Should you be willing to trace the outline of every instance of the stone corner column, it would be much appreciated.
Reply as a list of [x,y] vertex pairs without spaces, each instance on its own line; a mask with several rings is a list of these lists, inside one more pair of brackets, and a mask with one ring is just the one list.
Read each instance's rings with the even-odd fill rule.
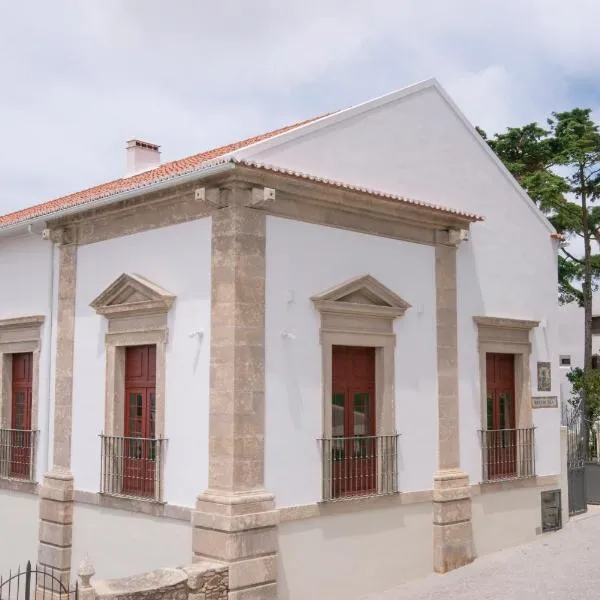
[[206,560],[217,561],[229,566],[229,600],[241,600],[258,598],[268,600],[277,599],[277,561],[279,512],[275,507],[274,497],[266,493],[254,493],[230,495],[207,491],[199,496],[192,516],[193,534],[193,562]]
[[[60,581],[66,589],[70,587],[74,504],[74,482],[71,470],[72,406],[73,398],[73,372],[77,251],[76,230],[69,228],[52,231],[52,241],[58,244],[59,256],[55,375],[53,439],[53,467],[45,475],[40,488],[38,554],[38,563]],[[60,594],[59,586],[49,578],[43,578],[37,580],[43,596],[46,592]]]
[[436,284],[437,361],[438,377],[438,469],[434,475],[433,488],[433,519],[434,571],[443,573],[474,561],[474,554],[471,515],[471,498],[468,474],[460,469],[460,434],[457,320],[457,294],[456,251],[461,239],[457,231],[439,232],[435,252]]
[[266,222],[264,193],[237,181],[206,196],[216,208],[212,214],[210,405],[209,412],[209,488],[198,497],[192,516],[194,561],[216,561],[229,566],[229,600],[277,599],[277,583],[278,513],[273,495],[264,489],[265,381],[265,284]]
[[468,474],[458,470],[440,470],[434,474],[433,505],[434,570],[440,574],[471,563],[475,558],[473,549],[471,515],[471,498]]
[[[72,474],[68,470],[54,469],[45,475],[40,491],[39,515],[40,519],[39,532],[38,559],[39,566],[51,573],[67,588],[70,584],[73,522],[74,502],[74,483]],[[38,581],[39,586],[59,594],[58,584],[42,577]]]

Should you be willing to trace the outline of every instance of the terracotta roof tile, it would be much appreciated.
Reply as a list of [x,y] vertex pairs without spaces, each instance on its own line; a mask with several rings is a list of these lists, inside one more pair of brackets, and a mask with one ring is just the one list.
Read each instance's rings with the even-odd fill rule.
[[405,204],[422,207],[430,210],[460,217],[474,222],[485,220],[482,216],[458,209],[451,208],[377,190],[317,176],[272,165],[257,162],[245,159],[229,158],[231,162],[251,168],[273,172],[297,178],[311,181],[333,187],[366,194],[399,202]]
[[0,217],[0,228],[19,223],[35,217],[50,215],[59,210],[85,204],[95,200],[148,185],[166,179],[192,171],[204,163],[253,144],[273,137],[317,120],[328,115],[322,115],[317,117],[303,121],[256,136],[178,160],[162,164],[158,167],[133,176],[119,179],[8,214]]

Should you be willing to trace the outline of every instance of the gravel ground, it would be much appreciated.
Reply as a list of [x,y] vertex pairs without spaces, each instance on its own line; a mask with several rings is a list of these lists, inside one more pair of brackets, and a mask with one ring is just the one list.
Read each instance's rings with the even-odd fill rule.
[[528,600],[598,600],[600,596],[600,513],[590,513],[570,521],[563,530],[555,533],[545,534],[529,544],[509,549],[478,559],[472,564],[444,575],[431,575],[424,579],[397,587],[382,594],[368,596],[365,600]]

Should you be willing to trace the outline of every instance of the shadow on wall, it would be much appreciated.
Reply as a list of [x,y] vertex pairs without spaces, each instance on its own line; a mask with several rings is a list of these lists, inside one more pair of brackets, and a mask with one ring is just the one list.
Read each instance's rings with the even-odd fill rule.
[[473,498],[472,507],[472,515],[474,546],[477,556],[483,556],[509,547],[513,547],[534,540],[537,534],[536,529],[541,523],[540,487],[513,490],[496,493],[483,493]]
[[396,497],[396,507],[379,508],[384,498],[375,499],[377,507],[348,508],[337,505],[323,505],[321,515],[314,518],[282,523],[279,528],[278,595],[279,600],[305,600],[316,598],[331,600],[357,600],[369,594],[385,590],[407,581],[425,576],[432,572],[433,565],[432,522],[433,518],[431,502],[400,506]]

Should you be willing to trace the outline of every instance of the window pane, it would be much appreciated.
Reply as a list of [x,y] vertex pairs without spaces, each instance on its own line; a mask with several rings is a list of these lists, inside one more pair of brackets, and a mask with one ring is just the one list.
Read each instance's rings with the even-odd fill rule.
[[332,435],[335,437],[340,437],[344,436],[344,425],[345,403],[345,393],[334,393],[332,400]]
[[490,393],[487,396],[487,429],[489,430],[493,430],[494,428],[493,415],[493,397]]
[[143,403],[142,393],[131,392],[128,399],[129,405],[129,431],[128,433],[130,437],[142,437],[142,425]]
[[371,431],[370,399],[370,393],[354,393],[354,400],[353,412],[354,424],[354,430],[353,435],[357,436],[362,435],[368,435]]
[[509,429],[511,426],[510,403],[510,395],[508,392],[504,392],[499,395],[499,405],[500,429]]
[[26,395],[24,391],[15,391],[14,413],[13,420],[15,429],[25,429],[26,414]]
[[148,434],[150,438],[155,438],[155,415],[156,411],[155,392],[150,390],[149,395],[150,413],[149,417],[150,419],[149,430]]

